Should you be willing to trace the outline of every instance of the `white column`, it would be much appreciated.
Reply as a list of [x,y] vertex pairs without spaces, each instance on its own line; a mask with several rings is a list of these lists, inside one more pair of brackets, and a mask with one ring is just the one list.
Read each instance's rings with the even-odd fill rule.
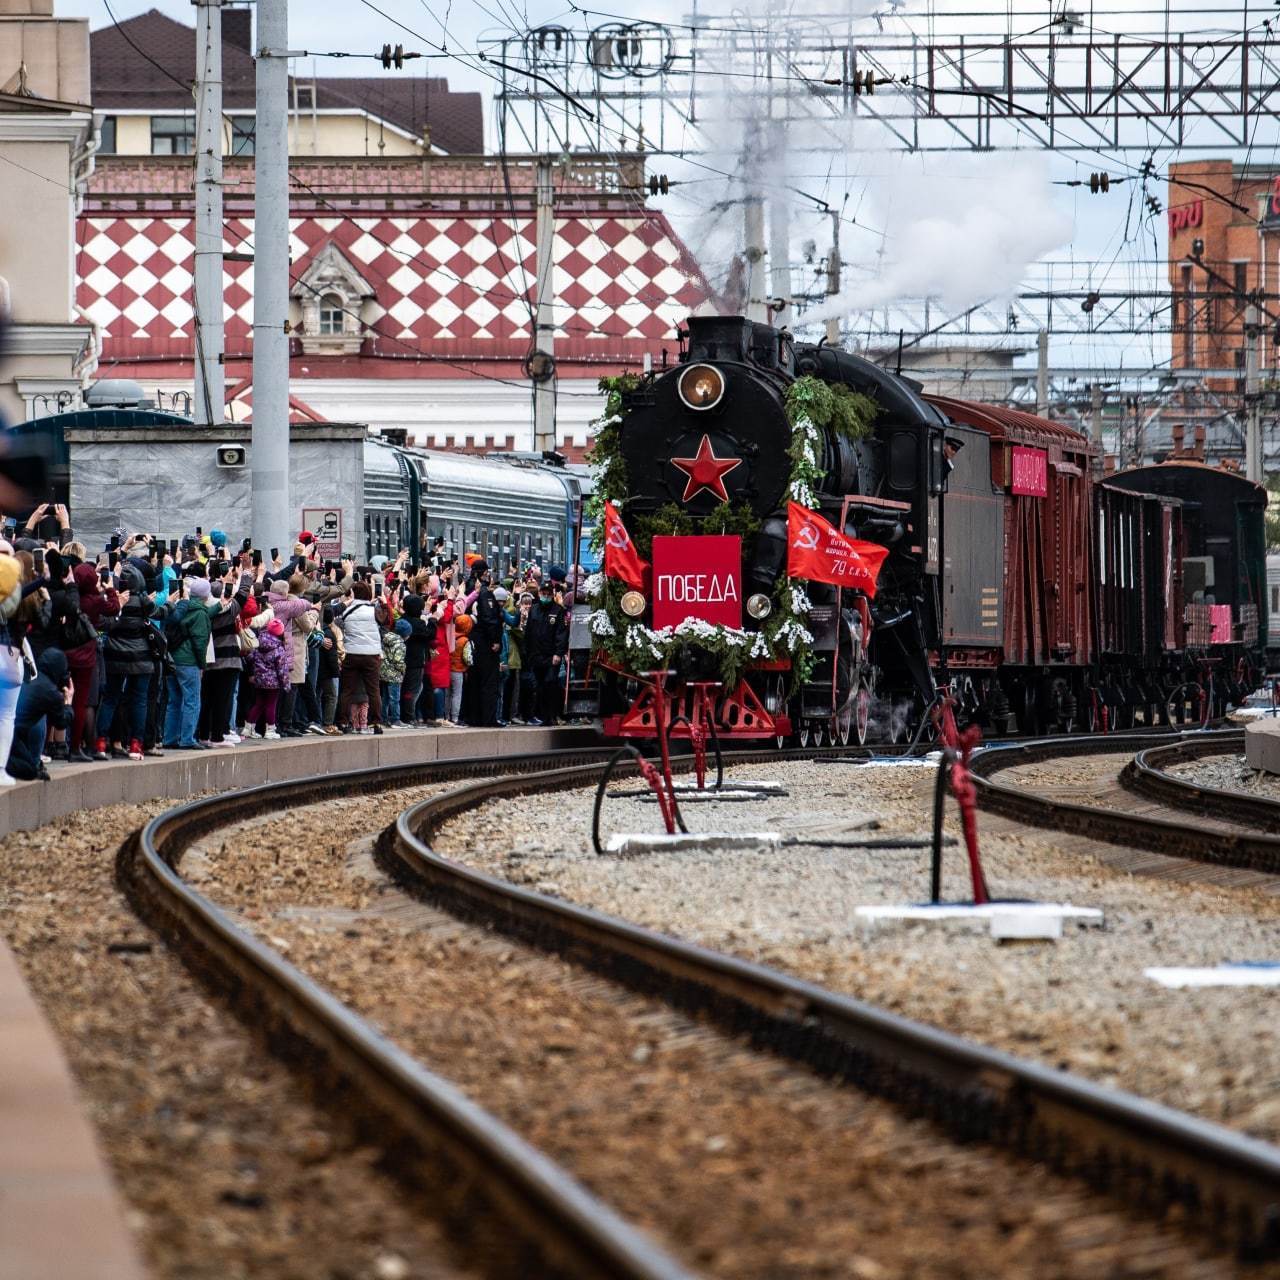
[[195,418],[200,423],[221,423],[225,416],[223,253],[222,140],[222,59],[221,0],[193,0],[197,7],[196,185],[195,218],[194,320],[196,337]]
[[287,0],[261,0],[257,3],[253,365],[253,389],[251,445],[252,531],[255,546],[265,551],[277,546],[286,555],[299,515],[289,507],[289,348],[285,325],[288,317],[289,263]]
[[[555,325],[553,280],[555,216],[552,162],[548,155],[538,159],[536,183],[536,254],[537,274],[536,287],[535,352],[554,358]],[[534,379],[534,451],[550,452],[556,448],[556,379],[553,371],[549,376],[539,376]],[[535,361],[535,373],[540,363]]]

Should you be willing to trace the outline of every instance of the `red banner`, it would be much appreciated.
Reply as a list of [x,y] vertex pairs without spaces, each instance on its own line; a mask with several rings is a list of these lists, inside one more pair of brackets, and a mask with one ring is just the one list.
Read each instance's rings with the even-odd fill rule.
[[1011,463],[1011,494],[1041,497],[1047,497],[1047,454],[1046,450],[1013,445]]
[[606,501],[604,505],[605,521],[604,571],[606,576],[616,578],[631,587],[642,591],[646,589],[650,565],[640,557],[619,514],[612,504]]
[[741,538],[735,535],[689,535],[685,536],[655,536],[653,540],[653,574],[655,583],[653,622],[655,629],[676,625],[692,617],[711,623],[737,627],[742,623]]
[[788,504],[788,551],[787,572],[789,576],[834,584],[863,591],[874,599],[879,571],[889,551],[879,544],[847,537],[821,515],[793,501]]

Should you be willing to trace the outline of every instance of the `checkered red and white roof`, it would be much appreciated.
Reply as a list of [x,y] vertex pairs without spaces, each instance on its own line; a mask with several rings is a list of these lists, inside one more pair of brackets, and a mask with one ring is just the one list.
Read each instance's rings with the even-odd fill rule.
[[[383,350],[441,351],[453,359],[523,359],[529,350],[536,257],[534,220],[530,217],[387,215],[304,216],[290,222],[293,279],[304,275],[314,255],[332,241],[376,292],[361,314]],[[705,280],[663,215],[648,212],[562,216],[556,220],[553,281],[558,359],[628,360],[675,338],[675,326],[709,295]],[[193,346],[192,278],[194,265],[194,221],[188,216],[128,216],[88,212],[80,218],[77,301],[104,334],[104,361],[191,358]],[[224,265],[226,346],[229,357],[251,351],[253,263],[230,261]],[[223,248],[230,253],[252,252],[253,221],[230,217]]]

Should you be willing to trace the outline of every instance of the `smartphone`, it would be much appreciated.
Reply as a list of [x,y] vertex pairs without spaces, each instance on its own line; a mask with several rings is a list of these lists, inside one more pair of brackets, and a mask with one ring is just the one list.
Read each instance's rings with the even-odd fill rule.
[[178,558],[178,552],[179,544],[177,539],[171,539],[169,541],[169,554],[173,559],[176,562]]
[[110,583],[112,571],[109,567],[104,567],[99,570],[99,575],[101,583],[105,586]]
[[109,544],[109,550],[118,550],[121,541],[119,533],[112,535]]
[[261,550],[253,549],[251,558],[252,564],[255,569],[261,566],[263,562]]
[[120,555],[118,551],[113,550],[108,553],[108,563],[109,567],[113,572],[116,568],[120,559]]
[[201,526],[196,526],[195,531],[196,536],[197,540],[202,536],[202,530]]
[[34,566],[37,574],[42,574],[44,570],[45,556],[44,548],[38,547],[32,551]]
[[271,558],[273,563],[279,559],[279,551],[277,547],[271,547],[270,552]]

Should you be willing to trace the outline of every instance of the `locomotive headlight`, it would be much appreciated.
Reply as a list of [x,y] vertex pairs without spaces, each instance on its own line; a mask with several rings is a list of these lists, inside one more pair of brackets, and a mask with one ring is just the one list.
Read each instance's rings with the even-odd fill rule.
[[772,603],[768,596],[762,593],[756,593],[747,598],[746,604],[747,612],[752,619],[760,621],[768,617],[772,610]]
[[623,594],[620,601],[621,610],[628,616],[634,618],[643,615],[646,603],[645,598],[641,592],[631,589]]
[[722,399],[725,388],[725,380],[720,371],[710,365],[698,364],[689,367],[680,374],[677,384],[678,394],[685,405],[691,409],[703,410],[712,408]]

